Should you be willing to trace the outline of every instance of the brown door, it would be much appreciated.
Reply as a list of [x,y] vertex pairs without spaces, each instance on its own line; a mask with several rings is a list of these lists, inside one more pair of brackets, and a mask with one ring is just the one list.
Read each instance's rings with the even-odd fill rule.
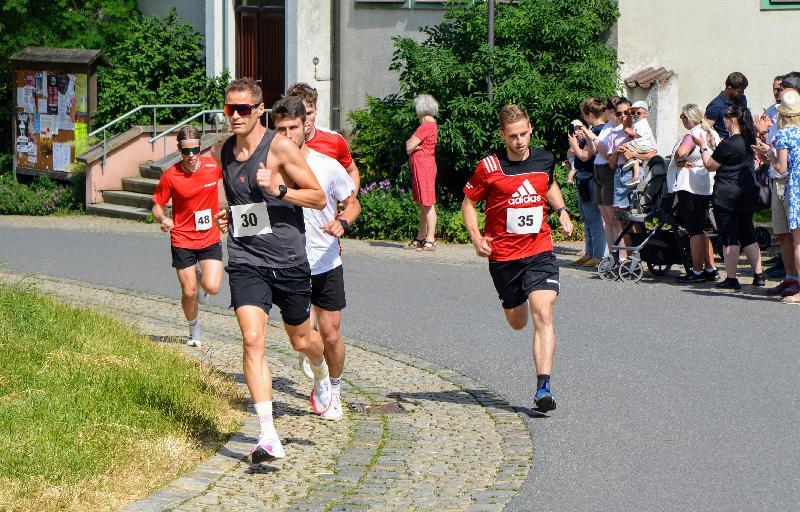
[[236,7],[236,61],[237,77],[251,77],[259,83],[264,93],[264,102],[267,109],[280,98],[284,91],[285,63],[285,9],[282,1],[266,0],[238,0]]

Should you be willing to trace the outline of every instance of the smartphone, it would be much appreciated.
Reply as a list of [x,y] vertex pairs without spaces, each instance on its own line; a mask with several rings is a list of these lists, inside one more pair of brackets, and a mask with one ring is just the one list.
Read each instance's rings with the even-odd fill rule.
[[571,136],[575,134],[575,127],[573,123],[570,123],[568,126],[568,134]]

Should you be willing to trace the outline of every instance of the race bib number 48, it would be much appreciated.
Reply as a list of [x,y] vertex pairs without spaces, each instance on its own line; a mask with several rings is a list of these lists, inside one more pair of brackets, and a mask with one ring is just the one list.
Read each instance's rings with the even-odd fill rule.
[[516,234],[534,234],[539,233],[542,224],[543,216],[543,206],[523,208],[507,208],[506,232]]
[[267,234],[272,232],[266,204],[262,203],[258,203],[242,205],[232,205],[230,222],[233,227],[233,237],[246,237]]
[[196,231],[203,231],[210,230],[212,226],[212,217],[210,208],[205,210],[197,211],[195,213],[195,227]]

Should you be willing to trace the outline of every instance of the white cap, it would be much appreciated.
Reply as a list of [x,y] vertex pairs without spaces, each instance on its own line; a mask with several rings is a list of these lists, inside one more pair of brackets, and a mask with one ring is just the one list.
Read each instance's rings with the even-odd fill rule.
[[649,110],[648,104],[644,101],[635,101],[631,106],[631,108]]

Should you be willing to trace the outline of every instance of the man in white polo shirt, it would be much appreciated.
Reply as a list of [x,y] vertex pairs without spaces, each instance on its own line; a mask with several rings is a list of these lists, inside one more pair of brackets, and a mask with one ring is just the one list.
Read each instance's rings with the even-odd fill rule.
[[[345,349],[340,332],[341,312],[346,305],[342,263],[340,256],[338,237],[342,236],[359,214],[361,207],[355,195],[356,186],[342,165],[334,159],[310,148],[306,143],[304,135],[305,107],[302,99],[295,96],[286,96],[274,104],[271,114],[276,132],[289,138],[297,144],[328,198],[328,205],[322,210],[304,209],[306,233],[306,251],[311,270],[312,293],[311,301],[315,318],[324,346],[324,356],[327,362],[331,383],[331,402],[326,409],[314,409],[322,418],[338,422],[342,417],[340,381],[345,359]],[[345,207],[338,213],[338,203]]]

